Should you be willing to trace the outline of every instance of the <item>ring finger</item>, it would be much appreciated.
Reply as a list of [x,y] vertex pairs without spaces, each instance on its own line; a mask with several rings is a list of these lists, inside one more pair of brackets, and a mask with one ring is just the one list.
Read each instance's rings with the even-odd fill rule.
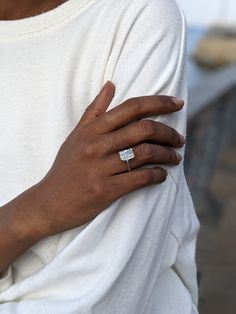
[[[173,149],[168,147],[162,146],[156,144],[142,143],[132,148],[134,152],[135,157],[129,160],[130,169],[135,169],[148,164],[176,165],[180,163],[182,159],[181,155]],[[128,171],[128,167],[127,162],[121,160],[118,152],[105,157],[106,161],[106,166],[109,170],[110,174],[116,174],[126,172]]]

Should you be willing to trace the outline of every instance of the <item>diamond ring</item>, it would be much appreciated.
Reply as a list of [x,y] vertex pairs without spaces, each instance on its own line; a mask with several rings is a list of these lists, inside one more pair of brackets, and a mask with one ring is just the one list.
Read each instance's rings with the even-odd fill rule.
[[128,167],[128,171],[131,171],[131,169],[130,165],[129,160],[133,159],[135,156],[134,152],[132,148],[128,148],[130,149],[124,149],[126,150],[119,151],[120,160],[123,161],[125,161],[126,162]]

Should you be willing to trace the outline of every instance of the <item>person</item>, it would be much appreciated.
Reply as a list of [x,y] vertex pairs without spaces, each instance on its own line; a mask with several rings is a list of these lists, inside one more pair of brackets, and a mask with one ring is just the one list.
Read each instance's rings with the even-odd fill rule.
[[78,0],[56,1],[50,0],[30,1],[0,0],[0,65],[1,69],[0,138],[0,207],[0,313],[119,313],[139,314],[143,313],[174,314],[197,313],[197,294],[195,252],[196,238],[199,226],[183,171],[184,140],[186,129],[187,97],[185,58],[185,21],[183,15],[174,0]]

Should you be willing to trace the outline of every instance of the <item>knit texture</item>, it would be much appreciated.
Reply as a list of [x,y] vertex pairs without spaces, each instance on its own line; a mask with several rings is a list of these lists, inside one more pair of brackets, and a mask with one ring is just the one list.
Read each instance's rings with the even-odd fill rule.
[[[158,94],[164,94],[183,98],[186,102],[182,111],[168,115],[151,117],[175,128],[182,134],[186,134],[187,98],[186,71],[186,27],[183,15],[173,0],[69,0],[58,8],[38,16],[16,21],[0,21],[0,129],[0,207],[42,179],[50,168],[62,143],[78,122],[87,106],[94,98],[108,79],[116,85],[116,93],[109,108],[113,108],[130,97]],[[0,280],[0,313],[37,314],[57,313],[136,314],[196,314],[197,294],[195,252],[196,238],[199,226],[181,163],[178,167],[165,167],[169,175],[163,184],[143,188],[131,193],[115,202],[93,220],[82,226],[44,239],[32,247],[12,264],[7,276]],[[179,149],[180,154],[184,154],[184,149]]]

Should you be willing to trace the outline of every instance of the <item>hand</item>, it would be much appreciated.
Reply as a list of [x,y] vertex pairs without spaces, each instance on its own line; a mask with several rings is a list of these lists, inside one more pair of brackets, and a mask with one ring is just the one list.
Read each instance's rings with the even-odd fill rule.
[[[185,143],[183,137],[171,128],[151,120],[138,120],[155,115],[168,114],[180,110],[183,105],[183,101],[164,96],[150,96],[130,99],[106,113],[115,91],[113,85],[110,81],[87,109],[78,124],[62,145],[50,170],[42,180],[0,208],[0,274],[4,273],[8,266],[28,249],[43,238],[87,223],[114,201],[130,192],[149,185],[162,183],[166,178],[167,174],[165,170],[158,167],[150,169],[139,168],[148,164],[163,164],[178,165],[181,159],[173,148],[180,147]],[[127,173],[127,164],[119,159],[118,150],[133,147],[136,157],[130,161],[132,171]]]
[[[182,157],[172,148],[184,146],[184,138],[173,129],[161,123],[150,120],[139,120],[146,117],[163,114],[168,114],[180,110],[183,106],[183,101],[165,96],[149,96],[129,99],[120,105],[107,112],[106,111],[114,95],[114,85],[109,81],[104,88],[87,109],[78,124],[62,145],[50,170],[40,183],[42,204],[39,211],[32,213],[44,228],[45,234],[52,235],[82,225],[95,217],[114,201],[130,192],[152,184],[162,183],[166,178],[167,174],[165,170],[159,167],[151,168],[139,168],[146,164],[161,164],[178,165]],[[134,148],[135,158],[130,161],[132,171],[127,173],[127,164],[119,159],[118,151],[130,147]]]

